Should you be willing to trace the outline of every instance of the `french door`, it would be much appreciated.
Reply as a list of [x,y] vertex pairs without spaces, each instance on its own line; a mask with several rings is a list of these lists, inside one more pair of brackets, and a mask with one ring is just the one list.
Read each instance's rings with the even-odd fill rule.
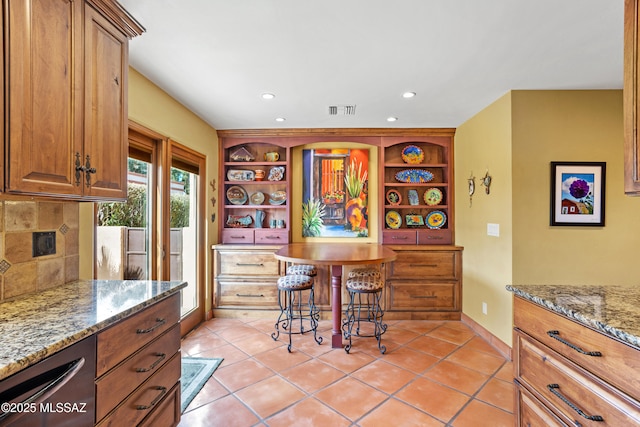
[[189,148],[135,124],[131,124],[129,132],[128,187],[128,200],[124,202],[97,203],[96,214],[95,277],[99,279],[134,280],[181,280],[189,283],[181,292],[181,334],[185,334],[204,319],[205,269],[205,187],[201,182],[205,175],[205,157]]

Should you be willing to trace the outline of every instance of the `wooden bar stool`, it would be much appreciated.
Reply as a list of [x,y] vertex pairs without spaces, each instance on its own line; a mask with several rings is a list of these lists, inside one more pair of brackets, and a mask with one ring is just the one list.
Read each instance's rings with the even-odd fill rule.
[[[352,346],[352,336],[355,335],[361,337],[375,337],[378,343],[378,348],[383,355],[386,350],[385,346],[381,344],[381,337],[387,329],[387,325],[383,323],[383,317],[384,313],[380,304],[384,282],[379,276],[377,278],[375,274],[368,274],[348,278],[346,282],[346,288],[349,294],[349,300],[342,326],[343,336],[350,341],[345,347],[345,350],[348,354]],[[367,323],[373,325],[373,332],[366,332],[361,330],[361,323]],[[356,327],[355,333],[352,329]]]
[[[275,332],[271,335],[274,340],[278,340],[280,333],[280,326],[289,337],[288,351],[291,352],[292,344],[292,334],[302,334],[313,331],[314,339],[320,345],[323,337],[317,337],[317,332],[319,317],[319,310],[316,306],[314,300],[314,280],[312,276],[296,274],[298,275],[286,275],[279,278],[277,282],[278,294],[278,303],[281,311],[275,325]],[[308,291],[308,298],[306,302],[303,301],[303,291]],[[299,328],[293,325],[299,321]]]

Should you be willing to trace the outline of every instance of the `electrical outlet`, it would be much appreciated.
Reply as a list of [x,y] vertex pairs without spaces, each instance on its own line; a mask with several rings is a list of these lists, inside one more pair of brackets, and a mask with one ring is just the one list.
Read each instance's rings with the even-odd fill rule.
[[487,304],[486,302],[482,302],[482,313],[485,315],[487,315],[488,311],[487,308]]

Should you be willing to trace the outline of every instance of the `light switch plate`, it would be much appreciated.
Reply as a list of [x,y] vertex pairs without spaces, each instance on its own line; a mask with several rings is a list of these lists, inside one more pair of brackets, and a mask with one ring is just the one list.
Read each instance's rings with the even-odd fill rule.
[[499,224],[488,223],[487,226],[487,234],[488,236],[492,236],[499,237],[500,231],[500,229]]

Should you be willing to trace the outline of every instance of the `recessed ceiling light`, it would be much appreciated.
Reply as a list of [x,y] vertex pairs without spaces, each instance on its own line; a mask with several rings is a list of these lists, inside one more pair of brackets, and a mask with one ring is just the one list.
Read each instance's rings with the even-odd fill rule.
[[275,98],[275,95],[272,93],[263,93],[261,96],[262,98],[266,100],[270,100]]
[[403,98],[411,98],[416,96],[416,93],[414,92],[406,92],[402,94]]
[[279,117],[275,119],[275,121],[280,122],[284,122],[286,119],[282,117]]
[[398,120],[398,118],[396,117],[388,117],[386,120],[389,122],[394,122]]

